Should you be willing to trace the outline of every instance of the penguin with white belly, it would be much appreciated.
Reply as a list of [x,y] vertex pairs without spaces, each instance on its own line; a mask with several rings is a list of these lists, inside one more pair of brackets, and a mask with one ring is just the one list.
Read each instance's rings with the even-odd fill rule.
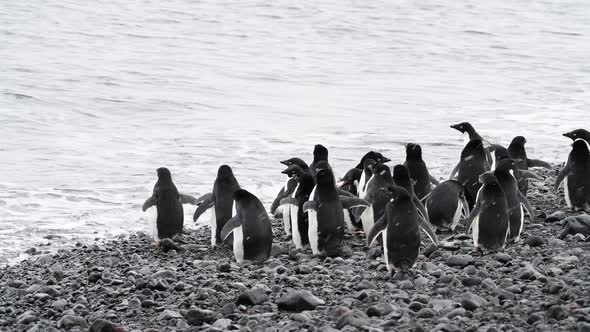
[[588,204],[590,200],[590,144],[583,139],[576,139],[572,145],[572,149],[568,157],[566,165],[560,170],[555,183],[554,189],[557,190],[562,181],[564,183],[565,199],[567,204],[570,209],[575,211],[584,210],[590,213],[590,208]]
[[300,249],[309,245],[308,232],[309,221],[308,220],[308,214],[303,212],[303,205],[308,199],[315,185],[312,176],[308,173],[304,172],[298,165],[292,165],[282,172],[288,175],[297,181],[297,186],[291,197],[283,198],[280,203],[280,206],[283,210],[284,218],[290,220],[292,238],[296,248]]

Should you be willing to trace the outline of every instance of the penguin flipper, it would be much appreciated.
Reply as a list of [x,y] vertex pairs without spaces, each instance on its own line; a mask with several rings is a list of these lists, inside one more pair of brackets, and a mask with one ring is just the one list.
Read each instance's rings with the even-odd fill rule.
[[386,231],[385,230],[387,226],[387,220],[384,214],[373,226],[369,232],[369,233],[367,237],[367,246],[371,246],[376,239],[378,235],[384,231]]
[[431,175],[429,175],[430,181],[431,183],[435,185],[439,185],[440,183],[436,178]]
[[351,197],[356,197],[355,195],[351,193],[340,188],[337,188],[338,193],[340,196]]
[[281,205],[280,202],[284,197],[285,189],[283,186],[272,203],[270,209],[271,214],[275,214],[276,211],[279,206]]
[[186,204],[199,205],[199,203],[198,199],[191,195],[185,194],[180,193],[180,197],[182,204]]
[[522,205],[524,206],[531,218],[531,220],[535,220],[535,216],[534,211],[527,198],[519,191],[517,191],[518,193],[519,199]]
[[424,231],[433,243],[437,246],[438,246],[439,242],[434,230],[428,221],[424,218],[420,216],[418,216],[419,227]]
[[475,217],[480,213],[481,207],[479,203],[477,203],[474,208],[469,215],[469,216],[466,222],[466,228],[465,226],[466,232],[467,235],[469,233],[471,229],[471,225]]
[[210,208],[213,207],[214,203],[213,196],[210,194],[207,195],[209,196],[202,201],[201,201],[198,206],[194,213],[193,217],[193,221],[196,222],[200,216]]
[[357,197],[340,197],[341,199],[342,205],[344,209],[350,209],[356,207],[369,207],[371,204],[365,200]]
[[228,220],[222,229],[220,236],[223,242],[224,241],[225,241],[229,235],[233,232],[235,228],[239,227],[242,225],[242,221],[238,214],[235,216]]
[[569,163],[565,165],[565,167],[560,170],[558,175],[554,186],[554,190],[557,191],[559,186],[561,183],[569,173],[570,171],[570,167]]
[[452,171],[450,176],[449,177],[450,181],[451,180],[454,178],[458,171],[461,164],[461,162],[459,162]]
[[415,195],[413,197],[413,201],[418,211],[426,221],[429,221],[429,218],[428,213],[424,205],[420,199]]
[[156,197],[153,195],[147,199],[144,203],[142,207],[142,211],[144,212],[152,206],[155,206],[156,204]]
[[303,204],[303,212],[307,212],[308,210],[312,210],[317,211],[318,206],[317,202],[313,201],[308,201]]
[[521,170],[523,169],[519,170],[521,180],[522,179],[531,179],[542,180],[542,178],[536,174],[527,170]]
[[469,205],[464,194],[461,194],[460,199],[461,199],[461,203],[463,207],[463,213],[466,218],[470,215],[470,210]]
[[196,199],[196,205],[198,205],[200,204],[204,201],[212,197],[212,193],[210,192],[203,195]]
[[279,206],[288,205],[293,205],[297,206],[298,204],[298,202],[296,198],[291,197],[287,197],[282,199],[281,198]]
[[533,159],[527,158],[527,163],[529,167],[540,167],[548,169],[550,169],[552,168],[550,164],[544,161],[536,159]]

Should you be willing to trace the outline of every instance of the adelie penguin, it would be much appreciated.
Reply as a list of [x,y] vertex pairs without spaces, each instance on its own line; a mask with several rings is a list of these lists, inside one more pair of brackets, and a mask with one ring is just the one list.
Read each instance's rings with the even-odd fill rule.
[[560,170],[555,183],[555,191],[557,191],[560,184],[564,181],[564,192],[567,205],[570,209],[575,211],[584,210],[590,213],[590,207],[587,205],[590,200],[590,145],[583,139],[576,139],[572,145],[572,149],[569,155],[566,165]]
[[419,214],[411,196],[404,188],[395,185],[391,185],[380,189],[390,199],[385,208],[384,214],[377,222],[371,230],[367,237],[367,244],[370,246],[377,238],[382,233],[384,258],[388,269],[392,274],[395,272],[405,272],[411,269],[416,263],[421,242],[420,236],[419,219]]
[[577,129],[570,132],[565,133],[562,135],[571,139],[574,141],[578,139],[582,139],[589,143],[590,145],[590,132],[584,129]]
[[308,235],[312,251],[314,255],[330,256],[338,256],[341,252],[341,243],[344,236],[344,221],[343,208],[348,209],[354,207],[368,207],[369,205],[366,201],[353,197],[347,197],[341,198],[336,187],[334,175],[330,166],[327,161],[321,161],[316,164],[315,170],[316,174],[316,185],[314,197],[305,203],[303,207],[304,212],[308,212],[309,224]]
[[[522,136],[515,136],[507,149],[512,159],[514,159],[518,168],[523,170],[527,170],[532,167],[542,167],[548,169],[552,168],[550,164],[541,160],[528,158],[525,147],[526,139]],[[520,179],[519,184],[519,188],[522,193],[526,195],[528,191],[528,180],[524,179]]]
[[477,139],[473,139],[467,143],[461,153],[461,159],[451,174],[450,179],[454,179],[456,173],[457,179],[465,189],[465,195],[471,209],[475,203],[477,193],[481,186],[478,176],[487,171],[487,163],[484,149],[482,141]]
[[485,149],[485,153],[487,162],[486,166],[486,170],[489,170],[492,163],[492,157],[490,151],[487,149],[493,145],[483,138],[475,129],[469,122],[463,122],[449,126],[454,129],[455,129],[464,134],[464,144],[467,145],[469,141],[474,140],[478,140],[482,141],[482,143]]
[[380,153],[374,151],[370,151],[365,154],[355,168],[362,170],[361,176],[359,180],[359,184],[357,186],[357,196],[361,198],[365,196],[366,185],[372,175],[371,171],[368,169],[368,165],[374,165],[377,163],[385,163],[391,161],[390,159],[384,156]]
[[[384,212],[389,199],[380,189],[395,184],[388,166],[378,163],[367,165],[372,175],[370,180],[367,184],[365,192],[362,198],[371,204],[369,208],[365,209],[360,218],[363,230],[365,234],[369,234],[376,220],[380,219]],[[368,158],[366,162],[372,161],[373,160]]]
[[313,156],[313,160],[311,164],[309,166],[310,172],[315,181],[317,164],[318,163],[322,161],[328,161],[328,149],[324,146],[320,144],[318,144],[314,146]]
[[438,185],[439,183],[435,178],[431,176],[425,163],[422,158],[422,152],[421,145],[410,143],[406,145],[406,159],[404,165],[408,168],[410,176],[415,182],[414,185],[414,194],[420,199],[422,199],[432,191],[432,184]]
[[518,183],[514,175],[518,170],[517,165],[515,160],[506,158],[498,161],[496,169],[493,173],[505,194],[508,208],[509,220],[509,232],[507,240],[509,242],[518,242],[524,225],[524,215],[523,206],[524,206],[533,220],[535,217],[534,211],[526,198],[518,187]]
[[[277,211],[277,209],[280,204],[281,199],[291,196],[294,190],[296,185],[296,181],[292,178],[288,177],[285,184],[281,189],[277,195],[271,206],[270,213],[276,216],[278,213],[283,211]],[[280,163],[288,167],[292,165],[296,165],[300,167],[304,172],[309,173],[309,167],[302,159],[294,157],[286,160],[280,161]]]
[[460,221],[461,217],[469,217],[469,205],[466,199],[464,187],[459,181],[453,180],[447,180],[436,186],[426,200],[426,209],[428,213],[430,223],[438,229],[445,230],[450,230],[454,231]]
[[179,193],[172,180],[170,171],[166,168],[162,167],[157,169],[158,179],[154,187],[152,196],[145,201],[142,208],[147,214],[152,226],[153,236],[158,244],[160,239],[171,238],[182,233],[184,219],[183,204],[197,204],[197,200],[193,197],[189,195]]
[[212,192],[204,195],[198,199],[199,205],[194,214],[193,219],[196,222],[201,215],[208,209],[213,207],[211,218],[211,246],[214,247],[222,242],[221,237],[221,232],[226,222],[234,216],[234,194],[237,190],[241,189],[238,182],[233,173],[232,169],[227,165],[221,165],[218,170],[217,176],[214,183]]
[[475,251],[480,253],[497,252],[502,250],[505,246],[509,230],[509,218],[507,201],[504,191],[496,178],[492,172],[485,172],[479,176],[482,186],[477,195],[477,202],[467,221],[466,228],[467,232],[472,229],[472,235]]
[[338,187],[343,190],[347,191],[356,196],[358,196],[358,189],[359,183],[363,170],[357,168],[353,168],[346,173],[341,179],[339,183],[338,182]]
[[305,172],[297,165],[293,164],[281,173],[286,174],[297,181],[297,185],[291,196],[282,199],[280,203],[283,210],[283,221],[290,223],[292,238],[295,245],[298,250],[309,245],[308,232],[308,219],[307,215],[303,210],[303,205],[308,199],[315,185],[313,179],[309,173]]
[[368,184],[373,175],[373,168],[377,163],[374,159],[368,158],[363,161],[363,169],[360,180],[359,179],[358,193],[358,197],[362,198],[366,197],[367,192]]
[[236,204],[236,215],[226,223],[221,231],[221,239],[226,240],[229,234],[233,234],[233,250],[236,261],[240,263],[246,260],[259,262],[264,261],[270,256],[273,238],[271,223],[264,207],[258,198],[246,190],[240,189],[232,194]]

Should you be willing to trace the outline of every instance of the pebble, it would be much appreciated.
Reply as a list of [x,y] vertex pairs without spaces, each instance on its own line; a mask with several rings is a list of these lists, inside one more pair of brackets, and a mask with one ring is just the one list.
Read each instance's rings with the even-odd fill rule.
[[373,289],[377,289],[377,286],[373,283],[367,280],[363,280],[357,285],[356,289],[358,290]]
[[367,311],[367,315],[370,317],[380,317],[388,315],[390,313],[395,310],[395,308],[392,304],[388,303],[382,303],[380,304],[374,305],[368,308]]
[[319,305],[325,304],[325,302],[319,298],[307,291],[291,291],[285,295],[280,298],[277,303],[279,311],[280,310],[297,312],[301,312],[307,310],[313,310]]
[[186,320],[189,325],[198,326],[202,325],[204,323],[210,324],[216,321],[216,315],[213,311],[200,309],[191,309],[186,312],[184,316]]
[[65,315],[58,321],[57,326],[60,328],[66,329],[70,329],[76,327],[85,328],[89,327],[86,321],[83,317],[79,316],[71,315]]
[[237,303],[239,306],[240,304],[247,305],[256,305],[261,304],[267,301],[268,297],[264,289],[257,287],[255,287],[244,292],[238,296]]
[[486,301],[482,298],[481,297],[470,292],[468,292],[463,295],[461,304],[463,308],[467,309],[465,310],[473,311],[482,306],[486,304]]
[[38,320],[37,316],[31,311],[27,311],[18,317],[17,318],[17,324],[22,324],[27,325]]
[[460,267],[462,268],[468,265],[474,264],[474,260],[472,256],[468,255],[461,254],[459,255],[453,255],[447,258],[446,263],[449,266],[456,267]]
[[497,253],[494,258],[501,263],[507,263],[511,261],[512,259],[513,258],[509,255],[505,253]]
[[524,242],[525,245],[529,245],[531,247],[536,247],[541,246],[545,244],[545,240],[538,236],[529,236]]
[[559,305],[554,305],[549,308],[546,313],[548,318],[552,318],[557,320],[559,321],[563,320],[568,317],[568,313],[566,309],[563,306]]

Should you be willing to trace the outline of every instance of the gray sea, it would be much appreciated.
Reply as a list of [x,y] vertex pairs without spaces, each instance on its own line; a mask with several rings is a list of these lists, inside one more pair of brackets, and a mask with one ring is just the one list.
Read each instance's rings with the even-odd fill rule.
[[[553,162],[565,161],[571,144],[561,133],[580,127],[590,128],[590,2],[585,0],[536,1],[438,1],[326,1],[122,0],[2,0],[0,6],[0,263],[22,259],[24,250],[31,247],[52,250],[99,238],[149,229],[140,206],[151,193],[158,167],[168,166],[180,191],[198,196],[211,190],[218,165],[230,164],[242,186],[260,197],[267,207],[284,182],[279,161],[296,155],[310,161],[313,144],[322,143],[330,149],[330,158],[337,175],[343,175],[368,149],[378,150],[396,162],[403,162],[405,142],[422,143],[425,159],[436,177],[448,176],[462,149],[463,137],[448,125],[468,119],[488,141],[507,145],[516,134],[526,136],[529,156]],[[192,222],[193,206],[185,206],[187,227],[196,227]]]

